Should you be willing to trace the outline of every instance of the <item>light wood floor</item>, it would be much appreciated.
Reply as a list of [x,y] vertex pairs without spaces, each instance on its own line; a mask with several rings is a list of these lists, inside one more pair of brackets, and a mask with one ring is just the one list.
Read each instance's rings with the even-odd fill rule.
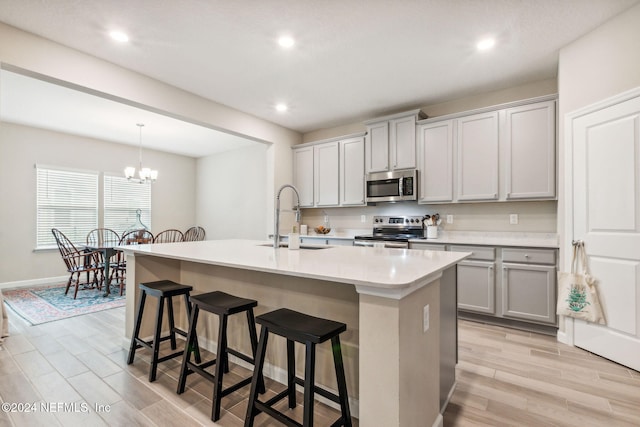
[[[212,385],[196,375],[189,376],[187,391],[180,396],[175,393],[180,362],[174,360],[161,364],[157,381],[148,383],[148,351],[140,349],[132,366],[126,365],[126,353],[121,347],[124,312],[121,308],[31,327],[10,311],[10,337],[6,339],[0,354],[0,400],[4,403],[49,402],[58,412],[13,412],[0,411],[0,426],[177,426],[182,427],[210,425]],[[459,322],[459,350],[458,385],[444,416],[444,426],[604,426],[640,426],[640,374],[580,350],[557,343],[556,338],[464,321]],[[222,399],[223,410],[219,426],[242,426],[248,387]],[[329,425],[337,416],[337,411],[316,403],[316,425]],[[280,424],[262,414],[255,419],[258,426],[276,426]],[[248,373],[240,367],[232,366],[230,378]],[[268,381],[269,394],[282,390],[282,385]],[[293,412],[295,417],[302,416],[299,406]],[[96,411],[95,404],[108,408]]]

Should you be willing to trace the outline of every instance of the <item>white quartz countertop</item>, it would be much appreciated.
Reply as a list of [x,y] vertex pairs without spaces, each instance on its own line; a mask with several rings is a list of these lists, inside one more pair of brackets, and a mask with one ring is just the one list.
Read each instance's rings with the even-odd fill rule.
[[413,239],[409,241],[413,243],[448,244],[469,245],[503,246],[516,247],[559,248],[558,235],[554,233],[500,232],[440,232],[438,238],[434,239]]
[[316,279],[356,285],[357,288],[377,288],[381,290],[402,290],[405,294],[435,279],[444,270],[470,255],[470,253],[346,246],[312,246],[320,249],[308,249],[290,250],[286,247],[274,249],[269,241],[237,240],[212,240],[208,241],[123,246],[118,248],[135,255],[150,255],[179,260]]
[[[440,230],[438,239],[411,239],[410,241],[414,243],[473,245],[524,247],[559,248],[559,241],[557,233],[529,232],[510,232],[480,231],[448,231]],[[343,232],[333,232],[326,235],[320,235],[313,233],[306,235],[301,235],[302,238],[319,239],[339,239],[352,240],[356,235],[363,234],[371,234],[371,231],[360,231],[356,232],[348,230]]]

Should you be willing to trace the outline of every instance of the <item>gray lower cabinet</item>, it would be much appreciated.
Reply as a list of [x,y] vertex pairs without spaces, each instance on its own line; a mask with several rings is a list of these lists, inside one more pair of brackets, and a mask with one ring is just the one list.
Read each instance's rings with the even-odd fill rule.
[[458,264],[457,272],[458,302],[458,308],[471,311],[488,314],[496,314],[495,295],[495,262],[463,261]]
[[306,236],[301,236],[301,244],[323,245],[338,246],[353,246],[353,239],[343,239],[329,238],[316,236],[312,237]]
[[557,325],[556,307],[557,283],[557,249],[513,247],[497,247],[466,245],[441,245],[411,242],[411,249],[444,250],[463,252],[470,252],[471,256],[457,264],[457,276],[458,310],[477,316],[495,318],[540,325],[544,327]]
[[459,309],[482,313],[496,315],[496,304],[495,255],[496,249],[491,247],[465,246],[452,245],[449,250],[456,252],[471,252],[471,255],[466,259],[458,264],[457,271],[458,305]]
[[503,249],[502,264],[502,313],[504,317],[552,324],[556,324],[556,281],[557,273],[556,269],[555,250],[507,249]]

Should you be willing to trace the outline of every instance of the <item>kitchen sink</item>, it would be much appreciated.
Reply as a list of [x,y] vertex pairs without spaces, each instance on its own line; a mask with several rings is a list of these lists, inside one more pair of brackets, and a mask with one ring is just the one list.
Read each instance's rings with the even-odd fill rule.
[[[315,250],[326,249],[330,247],[331,246],[321,245],[300,245],[300,249],[303,250]],[[268,244],[261,244],[257,246],[273,247],[272,243]],[[280,242],[279,247],[288,247],[288,243],[281,243]]]

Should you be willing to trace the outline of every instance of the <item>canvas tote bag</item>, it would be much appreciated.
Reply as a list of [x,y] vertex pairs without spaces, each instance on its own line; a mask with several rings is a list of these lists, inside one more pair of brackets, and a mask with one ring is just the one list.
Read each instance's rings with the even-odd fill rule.
[[590,273],[588,266],[584,242],[574,242],[571,268],[571,272],[560,272],[558,275],[558,287],[559,285],[557,308],[557,314],[559,315],[571,317],[594,323],[605,324],[603,313],[597,291],[597,281]]

